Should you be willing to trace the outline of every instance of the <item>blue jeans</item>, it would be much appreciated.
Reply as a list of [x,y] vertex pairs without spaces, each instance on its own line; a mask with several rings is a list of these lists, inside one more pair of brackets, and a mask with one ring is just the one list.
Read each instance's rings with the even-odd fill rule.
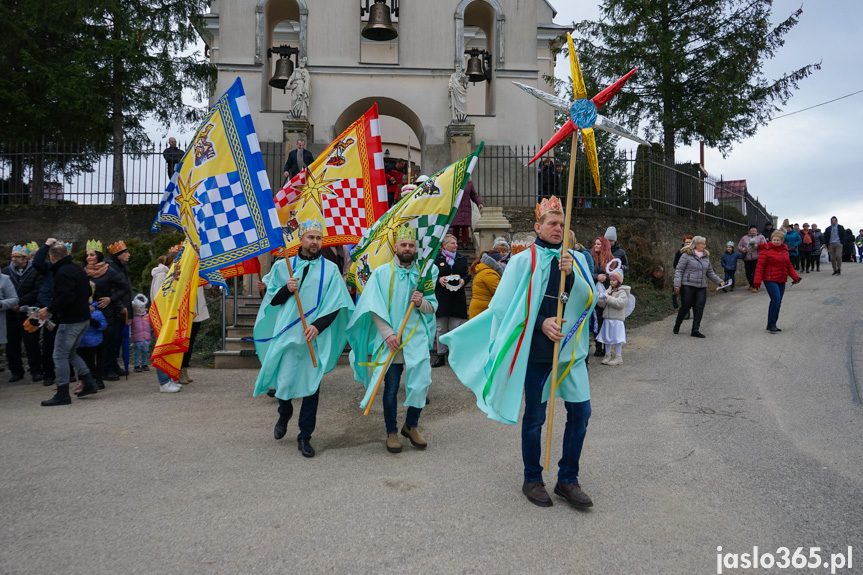
[[166,384],[173,380],[165,373],[161,370],[157,368],[156,370],[157,379],[159,384],[162,385]]
[[150,342],[148,339],[147,341],[135,342],[132,343],[133,355],[133,365],[136,367],[142,367],[149,364],[149,350]]
[[89,369],[84,361],[76,353],[78,345],[89,325],[89,319],[81,322],[57,325],[53,353],[56,375],[56,386],[69,385],[70,372],[69,363],[73,365],[79,377],[89,374]]
[[767,327],[776,327],[779,315],[786,284],[777,282],[768,281],[764,281],[763,284],[770,298],[770,302],[768,314],[768,320]]
[[[397,433],[397,399],[401,376],[405,365],[392,363],[388,369],[384,378],[383,408],[386,430],[387,434]],[[422,411],[422,408],[408,407],[406,417],[405,425],[412,427],[417,427],[419,418]]]
[[[525,408],[522,427],[522,451],[524,466],[524,482],[535,482],[542,481],[542,467],[540,463],[541,447],[541,434],[546,415],[546,403],[542,403],[543,381],[551,368],[551,364],[541,363],[528,363],[525,379]],[[582,402],[565,402],[567,418],[564,434],[562,456],[559,462],[558,482],[563,483],[578,483],[579,462],[591,409],[590,400]]]

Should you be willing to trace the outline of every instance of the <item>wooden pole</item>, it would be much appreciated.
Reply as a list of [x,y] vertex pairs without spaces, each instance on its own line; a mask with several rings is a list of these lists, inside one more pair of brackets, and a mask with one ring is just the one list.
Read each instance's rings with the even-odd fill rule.
[[[382,371],[375,385],[367,405],[363,413],[364,417],[368,415],[376,395],[383,380],[390,364],[395,356],[397,352],[391,350],[385,363]],[[397,342],[400,342],[407,323],[412,312],[416,305],[410,302],[407,312],[402,322],[397,335]]]
[[[553,363],[552,367],[550,395],[548,403],[548,409],[544,468],[547,472],[550,467],[550,454],[556,392],[559,361],[560,342],[555,342],[553,353]],[[572,139],[566,203],[564,236],[561,257],[561,262],[565,250],[569,249],[569,231],[571,227],[571,223],[574,183],[575,163],[577,148],[578,130],[572,134]],[[558,326],[562,326],[563,302],[558,298],[556,320]],[[559,289],[558,294],[565,292],[566,275],[561,272]]]
[[[295,294],[294,294],[304,332],[308,327],[300,299],[299,288]],[[284,256],[290,279],[294,277],[290,259],[287,253],[287,247],[285,247]],[[317,363],[311,341],[307,341],[308,348],[311,356],[313,367],[317,368]],[[283,235],[285,242],[285,246],[287,246],[287,237],[284,236],[284,230]]]

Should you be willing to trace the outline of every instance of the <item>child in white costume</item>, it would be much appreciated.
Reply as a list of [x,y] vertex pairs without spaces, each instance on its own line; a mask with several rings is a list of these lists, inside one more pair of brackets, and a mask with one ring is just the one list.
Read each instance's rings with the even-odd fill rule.
[[608,273],[610,286],[609,290],[599,293],[597,305],[604,309],[603,315],[604,319],[600,332],[596,335],[596,340],[606,345],[607,352],[601,363],[607,365],[622,365],[622,345],[626,343],[625,324],[626,317],[633,306],[626,306],[630,296],[631,287],[623,285],[623,269],[619,267]]

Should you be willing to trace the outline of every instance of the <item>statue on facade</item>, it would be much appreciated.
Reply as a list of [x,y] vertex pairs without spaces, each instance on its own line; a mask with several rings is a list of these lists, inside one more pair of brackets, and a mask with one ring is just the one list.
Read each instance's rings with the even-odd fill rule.
[[294,118],[307,118],[310,99],[310,76],[306,66],[307,58],[301,58],[297,67],[293,72],[288,81],[287,88],[291,90],[291,110]]
[[448,85],[449,91],[449,105],[452,111],[452,123],[464,123],[467,119],[467,99],[468,77],[464,74],[461,63],[458,63],[454,73],[450,76]]

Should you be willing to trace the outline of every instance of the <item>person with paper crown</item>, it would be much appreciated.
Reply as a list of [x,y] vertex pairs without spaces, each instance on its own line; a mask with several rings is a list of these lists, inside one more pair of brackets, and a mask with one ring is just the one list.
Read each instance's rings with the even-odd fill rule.
[[22,343],[26,354],[32,379],[35,383],[44,380],[43,362],[38,331],[29,331],[24,325],[28,320],[28,314],[19,310],[20,306],[36,306],[39,292],[43,282],[43,275],[33,267],[31,260],[31,251],[28,246],[16,245],[12,248],[10,265],[2,269],[2,273],[10,279],[18,298],[18,303],[10,309],[0,327],[0,331],[6,331],[7,337],[6,354],[11,374],[10,383],[23,380],[25,372],[22,357]]
[[[256,319],[253,335],[258,356],[262,365],[255,384],[254,396],[265,394],[272,388],[279,403],[279,417],[274,429],[274,437],[278,440],[286,435],[288,423],[293,413],[292,399],[303,398],[298,420],[299,429],[298,448],[304,457],[312,457],[316,454],[309,441],[315,429],[320,385],[323,375],[334,369],[347,341],[346,328],[354,307],[338,267],[321,256],[323,225],[315,219],[300,223],[300,251],[290,259],[294,277],[290,278],[285,259],[277,261],[264,279],[266,291]],[[309,326],[304,331],[295,297],[299,297]],[[317,365],[313,365],[307,341],[312,343]]]
[[[389,264],[380,265],[372,273],[357,303],[357,309],[348,327],[348,336],[351,347],[350,359],[355,379],[366,387],[366,393],[359,406],[364,408],[370,400],[372,392],[391,351],[398,351],[385,373],[382,403],[387,436],[386,447],[390,453],[401,453],[401,444],[397,434],[397,398],[401,374],[405,373],[405,405],[408,409],[405,422],[400,432],[418,449],[425,449],[428,443],[419,432],[418,421],[426,401],[431,379],[430,350],[436,331],[435,313],[437,306],[434,290],[438,275],[436,268],[431,266],[431,283],[420,277],[421,271],[415,262],[417,247],[417,232],[409,223],[398,228],[395,238],[395,256]],[[397,332],[410,308],[411,312],[400,339]]]
[[[487,310],[443,337],[442,341],[450,348],[450,365],[460,381],[475,393],[478,406],[493,420],[513,424],[517,422],[523,395],[526,401],[522,425],[522,452],[524,467],[523,492],[530,502],[542,507],[552,506],[552,502],[544,486],[540,461],[542,428],[546,415],[546,405],[552,385],[550,379],[555,341],[560,342],[557,396],[564,399],[567,417],[557,483],[553,491],[577,508],[591,507],[592,502],[579,486],[579,460],[591,411],[588,374],[585,362],[588,352],[588,330],[586,321],[596,304],[597,296],[588,265],[582,254],[569,249],[561,255],[564,233],[564,217],[560,200],[553,196],[536,206],[535,230],[538,236],[532,247],[511,257]],[[564,309],[562,330],[555,321],[561,272],[566,275],[565,292],[568,296]],[[489,354],[477,352],[488,349]]]
[[133,290],[128,265],[131,255],[129,250],[124,241],[120,240],[108,246],[111,257],[106,259],[111,269],[117,272],[126,288],[124,295],[115,307],[116,320],[113,325],[113,333],[109,334],[106,329],[104,336],[107,339],[103,378],[108,381],[118,381],[120,375],[129,375],[120,366],[118,362],[120,356],[124,338],[123,332],[127,325],[131,325],[132,301]]

